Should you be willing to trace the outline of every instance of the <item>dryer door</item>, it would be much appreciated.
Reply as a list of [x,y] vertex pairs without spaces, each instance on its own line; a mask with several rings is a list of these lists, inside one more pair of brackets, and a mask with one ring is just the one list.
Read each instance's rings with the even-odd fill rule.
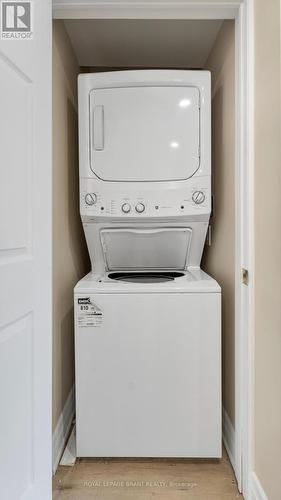
[[145,229],[124,228],[114,229],[101,229],[100,234],[106,268],[108,270],[126,270],[133,269],[137,270],[150,269],[176,269],[184,270],[187,265],[192,232],[191,228],[176,228],[162,227],[164,228]]
[[199,90],[195,87],[164,87],[139,87],[96,89],[90,92],[90,155],[91,169],[100,179],[108,181],[170,181],[183,180],[192,176],[200,166],[200,125]]

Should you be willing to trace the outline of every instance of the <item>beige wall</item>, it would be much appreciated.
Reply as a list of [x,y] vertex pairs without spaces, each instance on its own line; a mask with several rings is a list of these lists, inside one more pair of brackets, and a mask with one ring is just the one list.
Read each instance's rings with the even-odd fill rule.
[[214,215],[211,220],[212,232],[212,243],[210,247],[205,247],[202,266],[206,271],[218,281],[222,288],[222,334],[223,356],[223,405],[233,425],[235,424],[234,373],[235,331],[235,287],[234,276],[235,254],[235,192],[234,187],[235,165],[235,113],[234,84],[235,62],[235,34],[233,21],[224,21],[208,59],[205,68],[211,70],[212,76],[212,189],[214,197]]
[[254,469],[269,500],[280,500],[281,496],[281,229],[281,194],[280,99],[280,0],[255,0],[254,4],[255,93],[255,175],[255,376],[254,426],[255,458]]
[[73,288],[78,279],[85,274],[89,268],[88,257],[79,216],[79,205],[78,192],[79,186],[78,163],[77,124],[77,93],[76,84],[79,68],[63,25],[62,21],[55,21],[53,26],[54,30],[53,35],[53,428],[57,422],[74,381],[73,317]]

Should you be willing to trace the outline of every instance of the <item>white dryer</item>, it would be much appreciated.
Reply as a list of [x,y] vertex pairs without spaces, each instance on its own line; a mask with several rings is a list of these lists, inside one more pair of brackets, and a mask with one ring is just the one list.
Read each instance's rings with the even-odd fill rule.
[[132,456],[221,457],[221,399],[220,286],[199,268],[210,214],[211,198],[210,129],[210,76],[208,72],[149,70],[80,75],[79,83],[80,210],[92,264],[92,272],[75,286],[75,339],[77,450],[78,456]]

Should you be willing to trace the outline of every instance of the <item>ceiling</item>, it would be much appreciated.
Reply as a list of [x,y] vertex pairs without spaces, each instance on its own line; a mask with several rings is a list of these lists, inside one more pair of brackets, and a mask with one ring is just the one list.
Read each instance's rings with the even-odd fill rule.
[[118,19],[69,19],[64,22],[80,66],[95,67],[126,67],[181,68],[202,68],[205,64],[212,47],[222,24],[222,20],[174,20]]

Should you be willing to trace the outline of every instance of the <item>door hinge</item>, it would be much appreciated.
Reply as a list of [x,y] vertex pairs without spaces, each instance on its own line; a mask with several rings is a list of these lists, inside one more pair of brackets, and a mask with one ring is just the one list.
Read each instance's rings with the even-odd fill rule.
[[241,271],[241,280],[244,285],[248,285],[249,281],[249,274],[248,269],[242,268]]

